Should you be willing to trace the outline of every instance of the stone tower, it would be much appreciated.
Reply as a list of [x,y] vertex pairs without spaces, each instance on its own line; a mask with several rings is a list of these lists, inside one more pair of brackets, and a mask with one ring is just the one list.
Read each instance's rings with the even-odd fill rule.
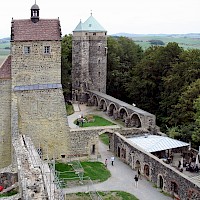
[[107,32],[96,20],[92,15],[83,23],[81,21],[77,26],[73,32],[72,51],[72,101],[86,102],[88,97],[87,90],[93,90],[101,92],[106,93],[106,86],[107,64]]
[[61,82],[61,31],[59,19],[40,19],[39,14],[39,6],[35,4],[31,8],[31,15],[30,19],[20,20],[12,20],[11,29],[11,72],[12,82],[11,89],[12,93],[11,96],[12,100],[11,107],[11,127],[12,137],[15,137],[19,134],[30,136],[36,148],[40,149],[44,156],[51,158],[55,155],[59,157],[64,154],[67,154],[69,147],[68,131],[69,131],[65,106]]

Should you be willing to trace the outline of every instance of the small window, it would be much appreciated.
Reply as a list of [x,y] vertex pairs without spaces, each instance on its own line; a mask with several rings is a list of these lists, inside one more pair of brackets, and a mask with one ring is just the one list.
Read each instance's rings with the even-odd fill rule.
[[24,54],[30,54],[30,46],[24,46]]
[[50,46],[44,46],[44,54],[50,54]]
[[89,27],[92,27],[92,24],[89,24]]
[[96,35],[96,33],[93,33],[93,35]]

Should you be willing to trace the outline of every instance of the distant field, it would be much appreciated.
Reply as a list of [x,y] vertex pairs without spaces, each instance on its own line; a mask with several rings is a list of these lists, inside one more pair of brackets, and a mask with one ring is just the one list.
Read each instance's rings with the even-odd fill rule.
[[7,46],[7,48],[10,47],[10,43],[9,42],[7,43],[0,43],[0,66],[6,58],[10,53],[10,49],[5,49]]
[[197,48],[195,49],[200,49],[200,38],[196,38],[180,37],[173,37],[155,36],[146,36],[142,37],[132,37],[136,44],[140,45],[143,49],[146,49],[151,46],[150,42],[147,41],[152,40],[160,40],[164,42],[166,44],[170,42],[175,42],[179,44],[179,46],[184,48],[185,49],[192,49]]
[[[150,42],[147,41],[152,40],[159,40],[163,41],[167,46],[167,43],[171,42],[175,42],[179,44],[179,46],[184,48],[185,49],[194,49],[192,48],[200,49],[200,38],[183,37],[165,36],[142,36],[140,37],[132,37],[136,44],[140,45],[144,50],[151,46]],[[10,53],[10,49],[4,49],[10,47],[10,42],[6,42],[4,43],[0,43],[0,66],[5,59]]]
[[1,65],[6,58],[8,56],[1,56],[0,54],[0,67]]

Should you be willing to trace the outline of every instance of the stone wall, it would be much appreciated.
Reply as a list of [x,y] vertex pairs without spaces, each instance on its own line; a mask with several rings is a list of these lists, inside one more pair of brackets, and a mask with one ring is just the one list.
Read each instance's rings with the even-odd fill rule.
[[3,168],[11,164],[11,80],[8,80],[0,79],[0,109],[1,107],[0,116],[0,168]]
[[16,173],[10,173],[6,172],[4,173],[0,173],[0,185],[3,186],[4,190],[5,189],[11,186],[17,182],[18,180],[18,174]]
[[72,100],[75,101],[85,102],[86,104],[88,98],[87,94],[88,90],[93,90],[100,91],[106,94],[106,87],[107,65],[107,37],[105,32],[95,32],[97,33],[81,31],[83,32],[73,32],[72,51]]
[[98,92],[106,93],[106,89],[107,69],[107,37],[104,32],[98,34],[90,36],[90,45],[89,60],[90,58],[89,65],[89,70],[91,83],[88,89],[91,90],[100,91]]
[[169,165],[164,163],[164,162],[153,155],[149,153],[145,152],[127,141],[126,138],[117,133],[113,135],[113,140],[114,146],[111,150],[126,163],[131,166],[132,169],[140,168],[142,173],[146,178],[154,183],[158,187],[160,187],[160,178],[162,177],[163,181],[163,185],[162,190],[174,196],[174,192],[172,190],[174,182],[177,186],[177,190],[176,195],[182,200],[188,199],[193,200],[200,199],[200,188],[198,183],[193,180],[177,170],[173,167]]
[[[61,45],[60,41],[42,41],[38,42],[35,41],[31,42],[11,42],[12,56],[12,61],[11,65],[12,69],[12,87],[16,86],[25,85],[43,84],[60,83],[61,81]],[[44,54],[44,46],[50,46],[51,52],[50,54]],[[25,46],[30,46],[30,54],[24,54],[23,50]]]
[[67,120],[66,111],[63,94],[61,89],[47,89],[43,90],[19,91],[14,93],[17,95],[19,119],[18,123],[19,129],[19,134],[26,135],[30,136],[36,148],[37,149],[41,149],[43,154],[44,158],[48,155],[51,160],[55,154],[58,158],[63,154],[68,154],[69,147],[69,139],[68,135],[69,129]]
[[103,129],[91,128],[84,128],[83,130],[71,129],[70,132],[71,150],[71,155],[83,157],[90,157],[90,155],[97,155],[98,153],[98,148],[99,132]]

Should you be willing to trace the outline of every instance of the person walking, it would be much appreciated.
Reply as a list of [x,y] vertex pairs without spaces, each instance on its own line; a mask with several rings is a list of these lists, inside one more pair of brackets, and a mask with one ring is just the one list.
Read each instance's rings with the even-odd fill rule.
[[111,158],[111,165],[114,166],[114,162],[115,158],[113,155]]
[[108,161],[109,160],[105,159],[105,167],[107,168]]
[[134,178],[135,182],[135,186],[137,189],[138,185],[138,176],[136,174]]
[[138,169],[138,179],[142,179],[140,169]]

